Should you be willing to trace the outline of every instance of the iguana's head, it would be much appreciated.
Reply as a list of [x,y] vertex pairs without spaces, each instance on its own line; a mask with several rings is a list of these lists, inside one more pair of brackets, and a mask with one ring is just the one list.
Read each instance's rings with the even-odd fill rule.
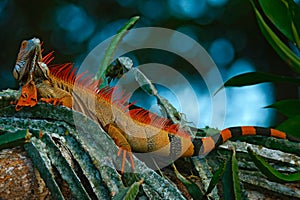
[[41,51],[41,43],[39,39],[38,38],[34,38],[29,40],[24,40],[21,44],[20,50],[17,59],[16,64],[13,70],[13,75],[15,79],[19,81],[20,85],[23,85],[28,81],[33,78],[33,72],[37,69],[35,69],[42,58]]

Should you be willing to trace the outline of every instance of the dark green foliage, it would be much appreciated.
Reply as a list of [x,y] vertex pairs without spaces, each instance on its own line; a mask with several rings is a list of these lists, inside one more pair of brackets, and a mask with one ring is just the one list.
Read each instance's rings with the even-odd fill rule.
[[193,198],[194,199],[201,199],[203,196],[204,195],[201,190],[198,186],[198,185],[193,182],[194,181],[189,180],[186,178],[181,174],[180,173],[176,168],[175,164],[172,164],[175,173],[177,178],[185,185],[189,193]]
[[[299,35],[298,32],[300,29],[300,25],[299,21],[300,17],[300,10],[299,8],[293,0],[273,1],[275,0],[260,0],[259,3],[264,13],[276,28],[286,37],[291,41],[292,41],[298,45],[299,45],[299,36],[294,35],[296,34]],[[295,30],[297,32],[294,32],[294,28]],[[300,48],[300,46],[297,47]]]
[[64,198],[58,185],[56,181],[55,180],[55,176],[53,173],[53,169],[51,163],[51,162],[48,157],[46,152],[47,150],[43,148],[43,144],[40,140],[34,139],[32,139],[32,141],[24,145],[25,150],[27,151],[30,157],[31,157],[34,164],[36,166],[40,173],[47,186],[51,192],[54,199],[59,199],[57,200],[64,199]]
[[[231,78],[224,84],[225,87],[238,86],[243,86],[256,84],[266,82],[280,83],[283,82],[299,85],[300,65],[300,59],[292,49],[290,49],[286,42],[282,38],[286,37],[290,43],[294,44],[299,48],[299,33],[300,27],[299,23],[300,9],[293,0],[283,0],[281,1],[277,0],[273,1],[269,0],[260,0],[258,1],[250,0],[257,18],[258,24],[264,36],[278,54],[296,74],[296,77],[290,77],[260,72],[254,72],[242,74]],[[277,110],[288,117],[288,119],[276,128],[296,137],[300,138],[299,128],[300,126],[300,121],[298,116],[299,110],[299,104],[298,100],[287,100],[285,101],[278,102],[266,107],[269,108],[273,108]],[[275,26],[277,30],[273,30]]]
[[273,108],[275,109],[282,114],[288,117],[292,117],[298,115],[300,115],[300,101],[298,100],[291,99],[289,100],[284,100],[276,102],[275,103],[268,106],[265,108]]
[[[300,21],[294,18],[296,16],[300,16],[300,10],[298,6],[294,2],[290,0],[286,0],[282,1],[276,0],[275,3],[268,0],[260,0],[259,2],[261,6],[267,13],[263,12],[263,13],[260,12],[253,0],[250,0],[254,9],[260,29],[267,40],[274,49],[279,55],[295,72],[300,73],[300,62],[299,58],[285,43],[280,37],[280,36],[276,31],[272,30],[272,26],[267,23],[266,19],[264,19],[263,14],[265,14],[275,27],[279,28],[279,31],[289,39],[292,38],[291,42],[299,44],[299,34],[298,36],[299,26],[297,30],[296,23],[298,27],[299,22],[294,21]],[[283,13],[287,13],[288,14],[283,16]]]
[[0,134],[0,149],[7,148],[15,146],[17,146],[24,143],[25,141],[30,139],[31,135],[31,133],[27,130],[22,130],[10,131],[0,130],[2,132],[4,132],[4,134]]
[[222,179],[222,182],[224,197],[225,200],[231,200],[233,199],[238,200],[242,199],[241,194],[240,180],[238,174],[239,173],[235,150],[233,150],[233,152],[230,158],[227,162],[226,164],[226,168]]
[[51,161],[52,165],[54,165],[60,174],[60,175],[66,182],[70,188],[71,191],[73,196],[78,199],[90,199],[88,194],[81,181],[76,173],[72,167],[70,167],[71,163],[72,162],[67,160],[70,159],[71,155],[63,155],[67,153],[65,148],[62,144],[58,144],[64,140],[58,136],[46,134],[44,133],[42,140],[46,146],[45,147],[47,151],[47,153]]
[[207,189],[206,194],[206,195],[212,192],[213,189],[218,183],[222,177],[226,169],[226,165],[227,161],[225,160],[224,160],[214,174]]
[[267,176],[270,180],[278,182],[291,182],[300,181],[300,172],[295,173],[287,175],[288,174],[283,174],[279,172],[271,166],[261,157],[255,153],[254,152],[250,147],[248,147],[248,151],[255,164],[262,173]]
[[132,200],[136,199],[136,197],[139,191],[139,187],[143,182],[143,178],[142,180],[137,182],[133,183],[130,187],[122,189],[118,194],[113,197],[113,200]]
[[289,118],[280,124],[276,127],[277,129],[286,132],[288,134],[293,136],[299,139],[300,139],[299,127],[300,119],[300,115],[296,115],[296,116],[289,117]]
[[283,83],[291,83],[293,84],[300,85],[300,78],[294,78],[283,76],[276,75],[262,72],[248,72],[250,73],[246,73],[235,76],[224,83],[225,88],[226,87],[230,87],[247,86],[262,83],[266,82]]
[[[258,1],[250,0],[257,18],[258,24],[264,36],[273,48],[278,54],[297,75],[290,77],[260,72],[254,72],[242,74],[231,78],[223,85],[226,87],[251,85],[265,82],[282,83],[287,83],[299,85],[300,65],[300,59],[295,52],[291,50],[283,38],[286,38],[299,49],[299,38],[300,22],[299,24],[300,10],[293,0],[260,0]],[[281,130],[292,136],[300,138],[300,134],[299,130],[300,126],[300,106],[299,101],[290,99],[277,102],[265,108],[273,108],[287,117],[288,119],[279,125],[277,129]],[[267,176],[270,180],[282,182],[299,181],[299,173],[288,175],[280,173],[271,166],[259,156],[254,153],[249,147],[248,149],[249,154],[260,171]],[[290,145],[278,144],[276,139],[272,139],[270,140],[262,138],[255,139],[249,138],[249,140],[246,137],[243,141],[255,140],[254,143],[270,147],[274,149],[279,149],[289,153],[291,149],[295,149],[291,153],[299,154],[299,145],[297,144],[293,147],[287,147]]]

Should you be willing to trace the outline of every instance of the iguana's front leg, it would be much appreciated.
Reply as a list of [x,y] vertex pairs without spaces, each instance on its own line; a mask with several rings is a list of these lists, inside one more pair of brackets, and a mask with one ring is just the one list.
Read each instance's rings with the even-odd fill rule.
[[46,80],[40,83],[36,84],[37,90],[38,93],[41,101],[55,105],[62,105],[67,107],[72,108],[72,104],[73,100],[72,99],[72,95],[68,92],[61,89],[52,85],[50,81]]
[[38,101],[37,96],[37,89],[35,84],[32,80],[28,82],[22,87],[21,94],[20,98],[17,101],[16,108],[14,108],[18,111],[23,107],[28,106],[32,107],[36,105]]

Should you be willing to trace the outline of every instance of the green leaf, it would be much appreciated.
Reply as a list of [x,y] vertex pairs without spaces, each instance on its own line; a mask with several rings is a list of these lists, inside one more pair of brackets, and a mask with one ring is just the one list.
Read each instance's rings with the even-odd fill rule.
[[300,24],[299,18],[300,20],[300,9],[298,5],[293,1],[292,0],[288,0],[288,2],[290,7],[291,19],[292,17],[291,26],[294,38],[294,40],[298,48],[300,49],[300,40],[299,36]]
[[134,183],[129,187],[123,189],[111,199],[115,200],[134,200],[136,197],[139,191],[139,187],[143,182],[144,180],[143,179],[139,181]]
[[234,149],[233,148],[233,153],[231,163],[232,174],[233,180],[234,191],[235,195],[235,199],[241,199],[241,192],[240,181],[238,173],[239,169],[238,168],[238,162],[236,158],[236,153]]
[[59,186],[55,180],[55,176],[53,171],[53,167],[49,158],[47,154],[47,149],[45,149],[45,145],[41,140],[34,137],[32,137],[30,142],[26,143],[25,143],[24,147],[33,162],[35,167],[38,169],[41,176],[42,177],[51,193],[52,198],[55,199],[60,200],[64,200],[64,198]]
[[224,194],[224,199],[227,200],[231,200],[233,199],[238,200],[242,199],[241,195],[241,191],[240,182],[238,174],[238,162],[237,162],[235,150],[233,150],[233,153],[230,160],[228,160],[226,164],[226,168],[224,174],[222,178],[222,182]]
[[[240,86],[244,86],[256,84],[266,82],[279,82],[290,83],[298,85],[300,85],[300,79],[298,78],[292,78],[284,76],[271,74],[262,72],[248,72],[250,73],[246,73],[235,76],[226,81],[224,84],[225,87],[229,87],[236,86],[234,87]],[[219,88],[218,92],[220,90]]]
[[[295,36],[294,34],[298,35],[297,31],[293,32],[292,26],[294,26],[295,30],[300,30],[300,27],[297,27],[297,24],[294,24],[294,16],[291,12],[295,13],[299,12],[298,6],[297,6],[295,2],[282,0],[283,1],[275,0],[262,0],[258,1],[264,13],[268,18],[281,33],[291,41],[296,44]],[[289,7],[292,6],[292,8]],[[291,9],[294,8],[293,10]]]
[[295,100],[292,99],[288,100],[284,100],[276,102],[275,103],[265,107],[266,108],[273,108],[277,110],[279,112],[288,117],[292,117],[296,115],[300,115],[300,102],[299,100]]
[[291,135],[295,137],[300,139],[300,134],[299,130],[300,124],[300,115],[296,115],[290,118],[289,118],[276,127],[276,129],[283,131],[289,135]]
[[221,163],[221,164],[214,174],[207,189],[206,194],[206,195],[212,192],[213,189],[222,177],[225,171],[226,167],[226,165],[227,161],[225,159],[223,163]]
[[54,141],[60,139],[61,141],[63,137],[56,135],[59,137],[53,137],[49,134],[48,133],[44,133],[42,139],[41,139],[46,145],[47,153],[51,161],[51,162],[55,167],[61,176],[66,182],[70,188],[71,192],[75,199],[82,199],[80,200],[90,199],[88,194],[81,181],[75,171],[73,170],[68,161],[68,159],[64,154],[67,148],[63,145],[61,144],[57,145]]
[[263,158],[256,154],[254,152],[249,146],[247,149],[250,155],[258,169],[271,180],[277,182],[291,182],[300,181],[300,172],[295,173],[287,175],[279,172],[269,165]]
[[267,24],[259,11],[256,7],[255,3],[251,0],[250,1],[254,9],[257,18],[258,24],[263,34],[267,40],[274,49],[286,63],[288,63],[292,70],[293,70],[299,74],[300,74],[300,60],[298,56],[287,46],[285,44],[273,31]]
[[[92,158],[91,157],[83,147],[75,138],[73,133],[75,133],[70,129],[68,130],[70,130],[68,134],[64,137],[65,141],[63,143],[65,144],[72,155],[72,156],[76,161],[79,165],[84,175],[92,186],[93,186],[92,189],[94,193],[98,199],[108,199],[109,197],[109,193],[107,189],[108,188],[103,178],[103,174],[101,175],[100,173],[93,164]],[[56,122],[54,126],[59,126],[62,128],[63,124]],[[113,179],[112,175],[110,180]],[[91,192],[90,190],[89,195]]]
[[106,85],[105,78],[105,73],[107,69],[112,61],[113,55],[114,54],[116,50],[118,45],[123,38],[126,34],[128,30],[134,26],[140,17],[138,16],[134,16],[136,17],[133,17],[119,30],[112,40],[107,49],[105,52],[103,59],[101,61],[99,69],[97,73],[94,78],[96,80],[102,79],[104,81],[101,85],[100,88],[104,87]]
[[[31,135],[32,134],[28,131],[30,130],[25,130],[7,131],[1,130],[2,128],[0,130],[0,149],[8,148],[11,147],[21,145],[26,141],[30,139]],[[6,133],[2,134],[1,133],[2,131]]]
[[182,175],[180,174],[176,168],[176,167],[173,163],[172,165],[177,178],[184,184],[189,192],[189,193],[193,198],[194,199],[201,199],[203,197],[203,193],[202,192],[198,186],[198,185],[194,183],[194,182],[187,179]]

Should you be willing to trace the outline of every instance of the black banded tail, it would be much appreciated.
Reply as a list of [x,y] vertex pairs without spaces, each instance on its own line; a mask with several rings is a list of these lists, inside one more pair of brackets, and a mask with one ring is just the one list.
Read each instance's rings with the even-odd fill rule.
[[260,135],[261,136],[273,137],[282,139],[286,139],[293,142],[300,142],[300,139],[297,138],[289,135],[281,131],[275,129],[269,128],[260,127],[252,126],[242,126],[238,127],[235,127],[227,128],[219,132],[220,133],[209,137],[200,138],[196,138],[193,140],[194,150],[194,156],[198,156],[203,157],[220,145],[224,143],[231,138],[242,136]]

